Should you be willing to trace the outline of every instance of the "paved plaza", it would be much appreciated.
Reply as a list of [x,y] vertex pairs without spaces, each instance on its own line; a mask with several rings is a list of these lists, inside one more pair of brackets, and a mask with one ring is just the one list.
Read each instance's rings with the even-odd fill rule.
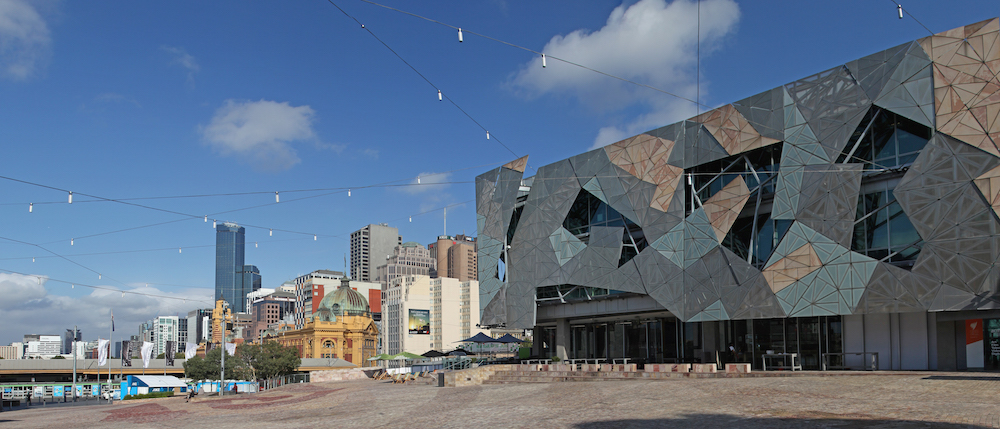
[[472,427],[619,428],[690,427],[725,428],[803,427],[878,428],[930,427],[943,428],[976,427],[1000,428],[1000,373],[927,373],[855,374],[851,375],[705,379],[685,378],[665,380],[502,384],[441,389],[430,385],[399,385],[369,380],[292,385],[262,393],[219,398],[202,396],[187,404],[183,397],[119,402],[113,405],[20,410],[0,413],[0,426],[22,428],[45,427],[349,427],[467,428]]

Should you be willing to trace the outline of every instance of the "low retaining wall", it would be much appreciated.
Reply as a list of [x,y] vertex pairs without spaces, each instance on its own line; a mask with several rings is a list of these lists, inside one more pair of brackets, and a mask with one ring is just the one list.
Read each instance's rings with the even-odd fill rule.
[[310,382],[325,382],[342,381],[367,379],[368,377],[364,371],[360,368],[347,368],[349,369],[335,370],[330,370],[310,371]]
[[444,372],[439,375],[443,380],[443,384],[439,382],[439,386],[448,387],[460,387],[465,386],[480,385],[498,371],[511,371],[515,365],[488,365],[479,367],[462,370]]

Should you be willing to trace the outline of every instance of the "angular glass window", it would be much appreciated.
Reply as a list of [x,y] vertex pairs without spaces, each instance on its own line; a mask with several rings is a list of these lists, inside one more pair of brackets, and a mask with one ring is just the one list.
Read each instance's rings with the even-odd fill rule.
[[895,198],[892,190],[899,179],[890,179],[863,184],[859,198],[851,250],[881,261],[890,263],[904,269],[911,269],[919,254],[923,241]]
[[623,247],[618,266],[623,265],[648,246],[644,233],[639,226],[586,190],[580,190],[563,223],[563,227],[585,244],[589,243],[591,227],[604,226],[625,226],[622,241]]
[[903,167],[911,164],[932,136],[932,129],[887,110],[872,106],[853,134],[844,150],[838,158],[837,163],[864,163],[866,172]]

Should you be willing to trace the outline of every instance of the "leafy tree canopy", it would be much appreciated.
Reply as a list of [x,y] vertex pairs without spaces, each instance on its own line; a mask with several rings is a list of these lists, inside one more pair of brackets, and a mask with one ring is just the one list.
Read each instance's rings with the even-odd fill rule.
[[[227,379],[259,380],[292,373],[300,366],[301,362],[296,349],[282,346],[276,342],[268,342],[262,345],[252,344],[242,344],[237,348],[235,356],[226,356],[225,367]],[[207,357],[195,357],[184,362],[185,376],[194,380],[214,380],[219,379],[221,372],[221,347],[216,347],[207,353]]]

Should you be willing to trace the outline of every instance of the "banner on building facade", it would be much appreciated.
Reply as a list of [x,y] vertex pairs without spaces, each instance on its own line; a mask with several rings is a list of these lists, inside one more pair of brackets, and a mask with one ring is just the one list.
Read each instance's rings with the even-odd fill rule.
[[984,368],[984,333],[985,329],[983,325],[983,319],[966,320],[966,350],[967,368]]
[[141,355],[143,362],[144,368],[148,368],[150,359],[151,359],[154,345],[154,343],[150,342],[143,342],[141,350]]
[[108,358],[110,345],[110,341],[105,339],[99,339],[98,344],[98,366],[105,366],[108,362]]
[[194,343],[190,342],[186,343],[185,355],[185,359],[190,359],[194,358],[197,354],[197,351],[198,345]]
[[409,309],[408,312],[408,330],[409,334],[429,334],[429,310]]
[[176,341],[168,340],[166,342],[165,361],[165,365],[172,367],[174,366],[174,359],[176,352]]
[[121,367],[132,367],[132,356],[131,341],[126,340],[122,341],[121,352]]

